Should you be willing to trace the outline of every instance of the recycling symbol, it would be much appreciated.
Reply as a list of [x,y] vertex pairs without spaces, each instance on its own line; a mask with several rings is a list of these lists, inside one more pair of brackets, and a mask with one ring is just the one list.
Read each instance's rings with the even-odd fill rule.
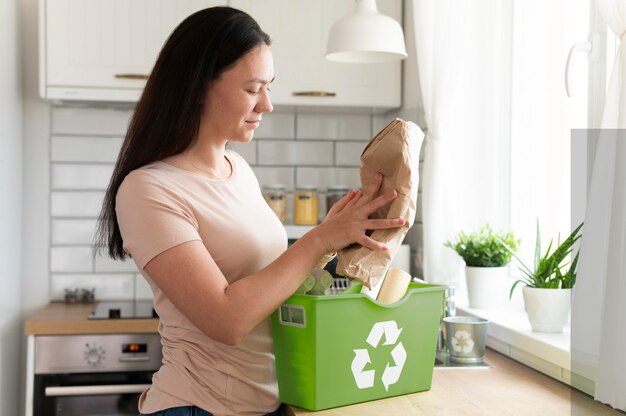
[[468,331],[462,330],[457,330],[451,340],[452,348],[457,352],[461,352],[466,354],[472,351],[474,346],[474,342],[471,335]]
[[[391,351],[391,357],[393,362],[387,362],[385,369],[382,374],[381,379],[386,391],[388,391],[389,386],[395,383],[399,380],[402,370],[406,360],[406,351],[402,343],[397,341],[402,330],[395,321],[383,321],[374,324],[366,340],[369,345],[371,345],[376,350],[384,334],[385,341],[382,345],[396,345]],[[352,361],[351,368],[356,384],[359,389],[365,389],[373,386],[375,378],[375,369],[364,370],[367,364],[371,363],[368,349],[354,349],[355,356]]]

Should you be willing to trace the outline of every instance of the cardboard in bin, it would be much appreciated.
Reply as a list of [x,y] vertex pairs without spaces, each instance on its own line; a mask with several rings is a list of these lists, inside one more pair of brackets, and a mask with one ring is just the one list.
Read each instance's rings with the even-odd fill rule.
[[361,293],[362,284],[357,284],[338,295],[317,296],[294,294],[272,315],[272,325],[280,399],[285,403],[313,411],[416,392],[429,390],[431,386],[439,324],[443,305],[444,287],[438,285],[410,283],[406,295],[398,302],[388,305],[382,304]]

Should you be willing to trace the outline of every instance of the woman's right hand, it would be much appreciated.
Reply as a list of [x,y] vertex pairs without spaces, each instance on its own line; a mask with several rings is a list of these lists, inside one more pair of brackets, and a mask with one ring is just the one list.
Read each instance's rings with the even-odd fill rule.
[[377,173],[369,189],[364,192],[352,190],[332,207],[323,222],[312,231],[323,244],[327,253],[333,253],[351,244],[356,243],[374,250],[386,250],[387,248],[384,244],[377,242],[366,234],[367,230],[387,229],[400,227],[405,224],[405,220],[401,218],[385,219],[368,219],[378,209],[389,203],[397,197],[397,192],[393,190],[383,195],[376,196],[381,186],[383,177],[381,173]]

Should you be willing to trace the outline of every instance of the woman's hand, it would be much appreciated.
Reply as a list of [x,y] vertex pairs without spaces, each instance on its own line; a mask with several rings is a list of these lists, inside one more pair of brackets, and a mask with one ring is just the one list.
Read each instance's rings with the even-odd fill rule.
[[352,190],[332,207],[323,222],[317,227],[313,231],[325,246],[329,254],[354,243],[376,250],[386,250],[386,246],[374,240],[365,234],[367,230],[396,228],[405,224],[405,220],[401,218],[387,219],[369,219],[368,217],[378,209],[391,202],[398,195],[395,190],[376,197],[382,183],[383,174],[377,173],[373,182],[366,192]]

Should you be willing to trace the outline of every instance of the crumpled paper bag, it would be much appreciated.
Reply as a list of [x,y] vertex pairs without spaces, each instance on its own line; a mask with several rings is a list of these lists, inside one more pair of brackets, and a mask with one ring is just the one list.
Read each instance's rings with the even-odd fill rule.
[[371,289],[386,273],[405,236],[415,219],[419,178],[419,157],[424,134],[416,124],[396,118],[375,136],[368,144],[362,154],[360,171],[361,189],[365,191],[369,188],[377,172],[384,174],[382,184],[377,196],[395,189],[399,194],[393,201],[377,210],[369,218],[391,218],[402,217],[405,221],[404,226],[392,229],[371,231],[370,237],[387,245],[388,251],[374,250],[355,244],[338,251],[337,274],[358,280]]

